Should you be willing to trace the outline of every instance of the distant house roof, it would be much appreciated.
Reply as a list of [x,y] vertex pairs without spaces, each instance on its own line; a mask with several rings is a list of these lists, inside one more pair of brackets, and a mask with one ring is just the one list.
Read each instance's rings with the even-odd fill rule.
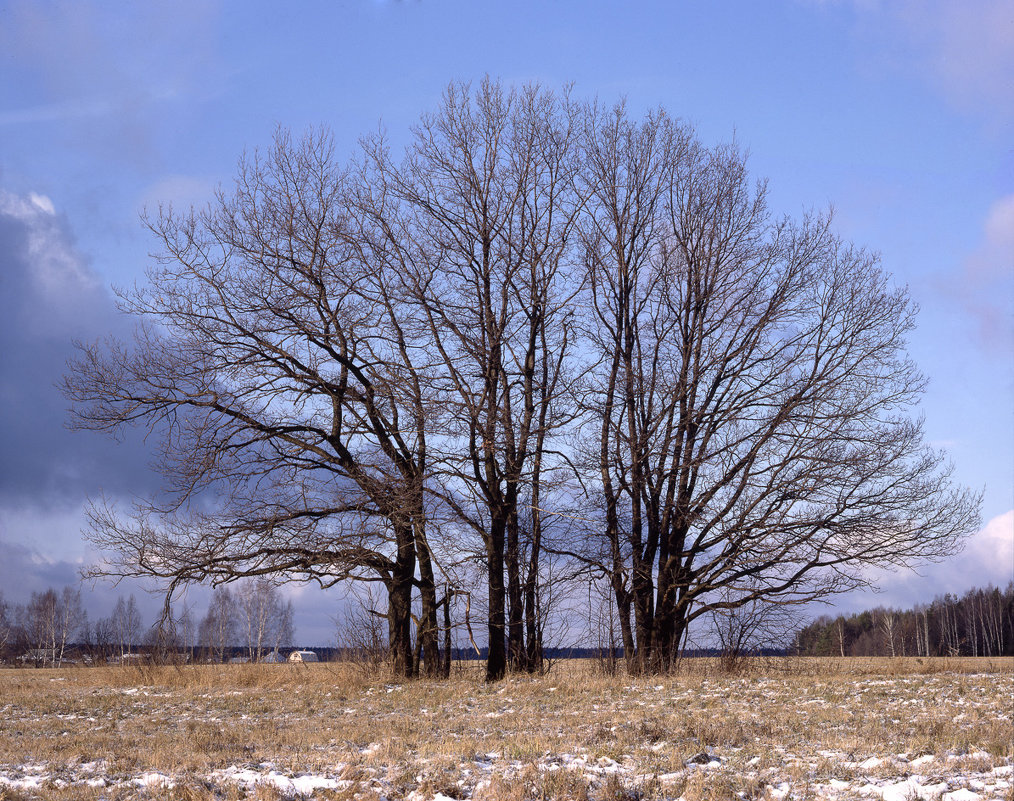
[[319,662],[316,652],[305,650],[298,650],[291,653],[288,658],[290,662]]
[[261,661],[267,663],[283,663],[287,661],[278,651],[273,651],[262,657]]

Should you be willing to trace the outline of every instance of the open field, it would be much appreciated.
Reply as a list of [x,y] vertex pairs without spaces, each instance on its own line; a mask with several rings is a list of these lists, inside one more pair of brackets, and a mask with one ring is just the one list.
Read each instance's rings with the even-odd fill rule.
[[469,798],[488,801],[555,798],[596,799],[850,799],[1014,799],[1014,660],[770,660],[755,662],[737,676],[722,675],[711,660],[692,660],[677,676],[638,678],[600,676],[585,663],[561,663],[548,676],[486,685],[471,671],[445,682],[393,683],[349,665],[233,665],[178,668],[113,668],[0,671],[0,799],[277,799],[289,797],[391,799]]

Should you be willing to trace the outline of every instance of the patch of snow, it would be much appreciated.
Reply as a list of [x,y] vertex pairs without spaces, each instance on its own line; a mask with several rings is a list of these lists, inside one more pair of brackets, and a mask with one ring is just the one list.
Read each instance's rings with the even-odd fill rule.
[[914,799],[926,799],[935,797],[936,793],[931,794],[927,793],[927,789],[921,784],[920,777],[914,776],[902,781],[886,784],[879,787],[879,793],[885,801],[910,801]]
[[272,785],[284,794],[308,795],[319,789],[341,790],[349,786],[350,782],[312,774],[303,774],[291,777],[272,769],[262,772],[246,768],[231,767],[211,772],[207,778],[234,782],[248,788],[261,784]]
[[146,787],[164,787],[171,790],[175,785],[175,782],[167,775],[157,772],[149,772],[143,774],[134,780],[135,785]]
[[955,791],[946,793],[943,794],[941,801],[980,801],[981,796],[977,793],[966,788],[962,788]]

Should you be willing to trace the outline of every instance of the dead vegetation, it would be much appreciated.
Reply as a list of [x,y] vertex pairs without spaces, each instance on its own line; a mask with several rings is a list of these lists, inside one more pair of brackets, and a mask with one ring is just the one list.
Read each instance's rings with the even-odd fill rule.
[[480,666],[465,666],[449,681],[390,682],[384,675],[345,665],[240,665],[63,670],[0,671],[0,799],[115,799],[139,797],[184,799],[373,798],[397,799],[466,798],[501,801],[516,799],[785,798],[862,797],[861,787],[890,788],[915,776],[938,795],[967,787],[980,798],[1010,798],[1014,743],[1011,702],[1014,691],[1014,660],[880,659],[768,659],[748,661],[737,675],[722,674],[718,661],[689,660],[672,676],[649,678],[601,675],[588,663],[563,663],[547,676],[484,684]]

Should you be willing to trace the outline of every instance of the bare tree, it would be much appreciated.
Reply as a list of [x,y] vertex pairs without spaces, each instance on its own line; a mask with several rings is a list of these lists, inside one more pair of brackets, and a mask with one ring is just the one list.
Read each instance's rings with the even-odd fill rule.
[[[120,305],[140,321],[134,342],[84,345],[65,382],[77,426],[113,432],[143,424],[159,438],[166,491],[125,512],[99,501],[92,507],[90,540],[111,556],[93,574],[162,579],[169,616],[173,594],[191,581],[222,585],[245,577],[380,584],[386,590],[387,643],[397,674],[441,674],[438,610],[467,588],[453,584],[454,563],[469,559],[485,572],[489,679],[540,667],[550,552],[609,580],[629,669],[662,670],[677,656],[693,620],[758,603],[797,604],[863,585],[868,566],[903,565],[949,553],[977,521],[977,498],[951,486],[941,455],[929,451],[910,412],[925,383],[903,350],[915,311],[904,290],[893,288],[874,257],[837,239],[826,216],[774,219],[736,147],[705,148],[689,129],[658,112],[639,122],[532,86],[512,91],[488,79],[476,90],[452,84],[436,112],[422,118],[401,161],[393,159],[382,136],[367,139],[358,161],[341,164],[326,133],[294,141],[279,131],[270,152],[242,160],[234,188],[198,212],[163,210],[149,222],[161,251],[145,286],[123,293]],[[590,538],[548,520],[589,520]]]
[[135,598],[132,593],[128,599],[119,596],[109,621],[114,644],[117,648],[119,657],[121,661],[131,653],[140,640],[142,622]]
[[766,649],[777,650],[787,647],[798,624],[795,607],[770,603],[763,600],[756,600],[750,603],[721,607],[716,605],[711,614],[711,632],[715,637],[720,650],[720,660],[723,670],[730,673],[737,672],[743,667],[745,658],[763,653]]
[[94,625],[93,634],[93,646],[95,654],[102,660],[107,660],[116,652],[116,640],[114,623],[112,617],[104,617],[96,620]]
[[57,664],[62,663],[67,646],[71,639],[87,627],[87,614],[83,606],[80,588],[67,586],[62,589],[56,611],[56,619],[55,623],[56,639],[54,650]]
[[47,664],[54,665],[56,657],[57,624],[59,597],[54,589],[50,588],[42,592],[33,592],[27,605],[23,608],[21,625],[25,632],[28,645],[31,650],[32,660],[36,666]]
[[241,583],[236,593],[241,632],[246,643],[249,658],[253,661],[259,661],[268,649],[276,650],[282,644],[289,644],[292,638],[293,612],[291,601],[283,601],[277,586],[268,579],[258,578]]
[[113,431],[137,421],[163,435],[161,467],[170,487],[167,496],[147,500],[126,516],[100,502],[92,509],[90,538],[114,558],[94,571],[101,575],[158,577],[166,583],[168,610],[173,592],[190,581],[222,582],[245,576],[313,579],[325,587],[349,579],[381,581],[388,590],[390,639],[397,672],[412,676],[411,593],[417,585],[424,604],[427,669],[437,669],[435,591],[425,545],[423,486],[426,468],[426,399],[421,395],[415,360],[420,356],[363,238],[344,169],[337,164],[328,135],[309,136],[297,144],[280,132],[268,156],[242,161],[234,191],[199,213],[179,216],[168,209],[150,224],[164,250],[145,287],[122,296],[122,307],[142,320],[133,345],[84,346],[65,387],[76,406],[76,426]]
[[175,627],[178,634],[179,646],[182,649],[183,662],[192,662],[194,658],[194,651],[197,641],[197,636],[198,632],[193,617],[191,608],[185,604],[182,611],[175,623]]
[[79,588],[66,587],[59,593],[51,588],[41,592],[33,592],[29,602],[22,610],[22,624],[36,664],[48,664],[54,667],[59,666],[63,661],[67,644],[86,621]]
[[574,191],[577,143],[576,109],[568,99],[533,86],[514,92],[488,79],[473,93],[468,86],[450,85],[438,112],[423,117],[403,164],[393,164],[381,139],[367,147],[383,198],[373,197],[375,228],[382,236],[376,248],[402,279],[406,296],[416,309],[436,366],[428,386],[442,401],[441,434],[452,442],[441,461],[447,482],[442,497],[481,541],[488,583],[488,679],[500,678],[507,669],[537,670],[541,659],[537,589],[542,546],[544,493],[553,455],[548,439],[568,418],[564,397],[573,330],[571,302],[580,284],[570,244],[580,206]]
[[4,652],[12,636],[14,625],[13,621],[10,616],[10,609],[9,605],[4,598],[2,591],[0,591],[0,653]]
[[586,176],[590,190],[584,233],[595,321],[593,333],[603,364],[586,402],[599,420],[598,471],[611,575],[631,670],[663,670],[678,653],[691,623],[701,616],[762,601],[797,604],[866,584],[864,569],[872,565],[904,565],[949,554],[978,521],[979,498],[951,485],[942,457],[923,445],[921,424],[907,416],[926,383],[904,352],[904,337],[913,324],[914,307],[904,290],[892,287],[874,257],[837,239],[827,217],[809,216],[800,221],[771,218],[764,184],[751,185],[743,156],[735,147],[705,148],[688,129],[659,113],[633,123],[621,108],[589,117]]
[[893,658],[897,656],[897,644],[899,633],[899,618],[897,613],[892,609],[881,609],[875,611],[875,618],[887,647],[887,655]]
[[228,587],[218,587],[212,594],[208,609],[198,628],[198,641],[213,660],[220,662],[226,662],[228,649],[236,643],[239,624],[239,615],[236,601]]
[[371,671],[380,667],[390,657],[386,633],[383,624],[383,614],[376,609],[377,599],[368,586],[364,591],[346,600],[340,613],[334,619],[339,659],[353,663]]

